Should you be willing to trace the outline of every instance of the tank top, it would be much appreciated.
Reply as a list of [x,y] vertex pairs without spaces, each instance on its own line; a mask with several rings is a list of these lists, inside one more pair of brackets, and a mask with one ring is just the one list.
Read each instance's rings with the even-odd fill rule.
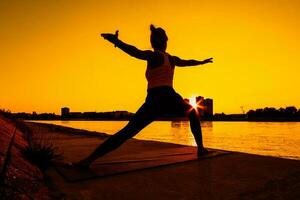
[[171,65],[169,59],[169,54],[168,54],[164,52],[159,52],[164,56],[164,60],[162,65],[152,68],[151,69],[148,65],[146,72],[146,77],[148,84],[148,89],[149,89],[162,86],[166,86],[173,87],[173,83],[174,69],[176,67],[172,66]]

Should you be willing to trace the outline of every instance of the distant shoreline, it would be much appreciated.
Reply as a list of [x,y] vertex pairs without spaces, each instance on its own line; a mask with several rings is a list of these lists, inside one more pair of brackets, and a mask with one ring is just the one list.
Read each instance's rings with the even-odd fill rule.
[[[250,122],[300,122],[300,109],[298,109],[294,106],[287,106],[289,107],[276,109],[272,107],[261,108],[254,110],[250,110],[246,113],[244,112],[241,114],[227,114],[223,113],[207,114],[200,113],[200,121],[228,121],[239,122],[243,121]],[[50,120],[73,121],[127,121],[131,119],[135,114],[127,111],[94,112],[69,112],[69,108],[62,108],[62,112],[60,116],[54,113],[44,113],[38,114],[34,112],[32,114],[23,112],[21,113],[12,113],[9,111],[2,111],[2,113],[11,117],[20,119],[25,120]],[[188,117],[180,115],[163,115],[154,121],[189,121]]]
[[[265,119],[257,120],[236,119],[221,119],[223,120],[215,119],[210,120],[206,119],[204,119],[200,121],[207,122],[300,122],[300,119],[292,120],[287,120],[283,119],[279,120],[269,120]],[[128,121],[131,119],[24,119],[22,120],[29,121]],[[181,121],[190,121],[187,119],[159,119],[154,121],[168,121],[172,122]]]

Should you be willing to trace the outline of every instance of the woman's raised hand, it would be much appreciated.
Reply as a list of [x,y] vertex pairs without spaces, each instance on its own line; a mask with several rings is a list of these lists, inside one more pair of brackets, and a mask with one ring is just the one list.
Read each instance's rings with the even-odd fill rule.
[[209,63],[213,63],[213,58],[210,58],[206,59],[202,61],[203,63],[204,64]]
[[118,39],[118,35],[119,31],[118,30],[114,33],[116,34],[106,33],[102,33],[101,36],[105,39],[113,43],[115,43]]

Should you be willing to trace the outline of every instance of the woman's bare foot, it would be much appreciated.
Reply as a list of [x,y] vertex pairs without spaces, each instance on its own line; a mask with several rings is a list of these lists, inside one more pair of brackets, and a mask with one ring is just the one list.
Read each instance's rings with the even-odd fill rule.
[[65,166],[72,168],[85,169],[89,169],[89,164],[83,162],[79,162],[75,163],[69,162],[70,163],[66,163]]
[[202,147],[203,148],[198,148],[198,152],[197,153],[198,157],[204,156],[205,155],[209,153],[209,152],[206,148]]
[[81,162],[74,163],[74,166],[81,169],[88,169],[90,165],[91,164],[85,161],[79,161]]

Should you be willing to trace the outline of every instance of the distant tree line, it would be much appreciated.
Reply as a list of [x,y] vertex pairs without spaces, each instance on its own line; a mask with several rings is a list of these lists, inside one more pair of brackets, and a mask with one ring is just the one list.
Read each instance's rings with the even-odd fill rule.
[[300,109],[298,109],[294,106],[288,106],[290,107],[275,109],[277,108],[270,107],[262,108],[254,110],[249,110],[246,115],[249,121],[250,120],[275,120],[282,121],[280,120],[289,121],[296,121],[300,120]]
[[[254,110],[250,110],[245,114],[234,114],[216,113],[213,117],[209,118],[202,118],[202,120],[225,121],[300,121],[300,109],[298,109],[294,106],[288,106],[290,107],[276,109],[272,107],[261,108]],[[101,112],[103,113],[88,112],[82,113],[73,112],[68,115],[70,116],[63,117],[54,113],[44,113],[38,114],[34,112],[32,113],[23,113],[25,112],[17,113],[12,113],[8,110],[0,109],[0,114],[1,114],[7,117],[14,118],[29,120],[58,120],[63,119],[67,120],[78,119],[101,120],[128,120],[134,114],[126,111]],[[170,120],[176,118],[176,116],[165,116],[158,120]],[[179,118],[182,120],[187,120],[184,118]]]
[[300,121],[300,109],[298,109],[294,106],[288,106],[290,107],[275,109],[277,108],[269,107],[261,108],[254,110],[249,110],[247,113],[243,114],[232,114],[218,113],[214,114],[213,119],[215,121]]
[[12,113],[10,110],[0,109],[0,113],[4,116],[10,118],[20,119],[29,120],[60,120],[60,116],[55,114],[56,113],[43,113],[37,114],[36,112],[30,113],[21,112],[19,113]]
[[78,119],[93,120],[126,120],[130,119],[130,117],[134,114],[127,111],[112,111],[110,112],[71,112],[64,115],[61,115],[61,119],[66,120],[74,120]]
[[66,116],[57,115],[54,113],[38,113],[34,112],[30,113],[21,112],[17,113],[12,113],[10,110],[0,109],[0,114],[8,118],[20,119],[27,120],[127,120],[134,114],[126,111],[99,112],[71,112]]

